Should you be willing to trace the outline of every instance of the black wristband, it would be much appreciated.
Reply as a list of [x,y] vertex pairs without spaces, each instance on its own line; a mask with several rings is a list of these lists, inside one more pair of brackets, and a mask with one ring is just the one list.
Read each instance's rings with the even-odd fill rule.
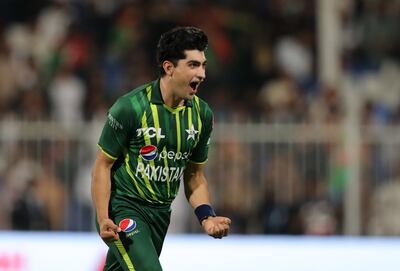
[[198,219],[200,224],[201,224],[204,219],[206,219],[211,216],[211,217],[215,217],[216,215],[214,210],[210,205],[204,204],[199,206],[194,211]]

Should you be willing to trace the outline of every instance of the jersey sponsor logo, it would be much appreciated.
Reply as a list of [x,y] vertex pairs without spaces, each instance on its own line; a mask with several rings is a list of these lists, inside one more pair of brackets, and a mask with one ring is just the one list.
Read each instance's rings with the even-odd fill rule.
[[168,151],[164,150],[159,154],[158,158],[158,162],[159,161],[166,158],[169,160],[177,161],[182,160],[182,159],[187,160],[189,156],[189,153],[187,152],[180,152]]
[[139,151],[139,152],[141,156],[144,160],[149,161],[154,160],[157,156],[157,147],[153,145],[149,145],[142,147]]
[[168,151],[164,150],[158,153],[157,148],[156,146],[152,145],[149,145],[142,147],[139,151],[140,156],[146,161],[150,161],[156,159],[158,155],[158,161],[159,161],[163,159],[173,160],[174,162],[184,159],[182,160],[187,160],[189,157],[190,153],[188,152],[182,152]]
[[160,166],[153,166],[149,164],[145,165],[144,163],[138,163],[135,175],[140,178],[145,178],[145,177],[149,180],[154,181],[169,182],[180,181],[184,173],[184,171],[185,167],[167,167],[159,165]]
[[120,221],[119,226],[123,232],[128,233],[134,230],[135,229],[137,224],[136,221],[135,221],[131,219],[124,219]]
[[140,128],[136,130],[137,134],[138,137],[142,136],[142,135],[149,138],[152,138],[157,136],[157,138],[165,138],[165,135],[162,134],[162,129],[160,128],[151,127],[147,127],[145,128]]

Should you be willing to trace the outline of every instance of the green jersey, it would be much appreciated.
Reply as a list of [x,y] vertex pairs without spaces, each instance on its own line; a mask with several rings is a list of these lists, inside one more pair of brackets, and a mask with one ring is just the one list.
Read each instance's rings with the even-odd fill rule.
[[205,163],[207,159],[209,140],[213,125],[213,114],[207,103],[196,96],[190,101],[186,101],[184,106],[176,108],[171,108],[164,104],[160,91],[159,80],[150,83],[137,88],[118,99],[110,109],[98,145],[101,150],[110,158],[115,160],[111,174],[112,183],[111,196],[111,201],[123,204],[135,201],[140,201],[152,204],[166,205],[170,204],[176,196],[188,161],[195,163]]

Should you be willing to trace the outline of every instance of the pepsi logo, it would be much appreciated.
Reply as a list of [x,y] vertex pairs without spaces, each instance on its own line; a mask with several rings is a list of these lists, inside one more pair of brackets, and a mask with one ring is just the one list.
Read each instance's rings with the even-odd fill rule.
[[157,147],[153,145],[149,145],[142,147],[139,152],[142,158],[147,161],[150,161],[155,159],[157,155]]
[[131,219],[122,219],[124,220],[120,221],[119,226],[121,229],[121,231],[128,233],[132,231],[136,228],[136,221],[135,221]]

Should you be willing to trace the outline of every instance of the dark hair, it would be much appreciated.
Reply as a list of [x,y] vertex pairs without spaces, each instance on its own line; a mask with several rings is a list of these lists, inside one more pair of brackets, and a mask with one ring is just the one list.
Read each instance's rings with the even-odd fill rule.
[[163,62],[167,60],[172,62],[176,67],[178,60],[186,58],[184,51],[187,50],[195,50],[204,51],[207,47],[208,43],[208,39],[205,33],[201,29],[194,27],[187,26],[185,27],[176,27],[161,35],[160,39],[157,46],[157,59],[159,67],[160,75],[163,76],[165,72],[162,66]]

